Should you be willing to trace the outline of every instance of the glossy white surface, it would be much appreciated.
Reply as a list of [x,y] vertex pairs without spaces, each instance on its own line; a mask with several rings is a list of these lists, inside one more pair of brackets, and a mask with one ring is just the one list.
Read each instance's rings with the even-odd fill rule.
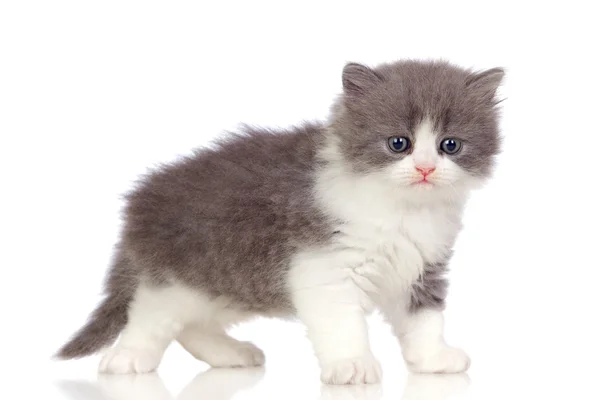
[[[600,354],[598,317],[600,200],[598,180],[600,66],[595,49],[600,32],[593,1],[556,2],[420,2],[269,2],[27,1],[0,2],[0,385],[0,398],[64,400],[265,399],[479,399],[600,398],[598,379]],[[384,370],[383,384],[366,387],[325,387],[319,383],[317,365],[300,325],[290,322],[260,320],[236,328],[235,336],[257,343],[267,354],[266,371],[211,371],[173,345],[156,375],[96,378],[98,357],[63,363],[52,362],[49,357],[82,323],[99,298],[100,286],[118,230],[119,197],[147,167],[186,153],[240,122],[283,127],[302,120],[325,117],[332,97],[341,89],[340,72],[346,60],[372,64],[404,57],[447,58],[456,63],[477,68],[507,67],[507,80],[502,89],[505,148],[494,180],[471,199],[451,267],[451,293],[446,317],[448,342],[466,348],[474,362],[468,376],[407,376],[395,339],[377,316],[371,318],[371,342]]]

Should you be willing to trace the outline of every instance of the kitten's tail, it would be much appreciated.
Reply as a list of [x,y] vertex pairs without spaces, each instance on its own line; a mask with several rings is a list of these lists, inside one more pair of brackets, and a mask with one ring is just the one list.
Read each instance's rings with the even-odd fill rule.
[[118,250],[116,257],[105,284],[106,290],[106,297],[93,312],[84,326],[56,353],[55,357],[64,360],[84,357],[97,352],[113,343],[127,323],[127,311],[138,284],[138,280],[135,276],[128,261],[122,252]]

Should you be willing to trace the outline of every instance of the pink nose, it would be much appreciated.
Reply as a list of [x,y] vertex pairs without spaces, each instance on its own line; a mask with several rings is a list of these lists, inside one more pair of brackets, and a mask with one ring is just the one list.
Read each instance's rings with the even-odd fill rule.
[[425,177],[435,171],[435,167],[416,167],[414,168],[418,171]]

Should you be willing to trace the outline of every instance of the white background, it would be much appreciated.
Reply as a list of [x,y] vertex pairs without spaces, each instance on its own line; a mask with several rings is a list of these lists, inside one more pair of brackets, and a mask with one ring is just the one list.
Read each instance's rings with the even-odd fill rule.
[[[600,353],[598,319],[600,270],[599,123],[600,64],[597,57],[600,30],[593,2],[426,2],[293,2],[24,1],[0,2],[0,276],[1,398],[90,399],[320,399],[511,398],[597,398]],[[267,353],[266,371],[206,371],[208,367],[172,345],[157,376],[96,378],[97,357],[71,362],[52,362],[50,356],[83,322],[100,297],[101,283],[119,227],[120,197],[140,173],[159,162],[172,160],[242,122],[284,127],[306,119],[325,118],[331,100],[341,89],[340,73],[345,61],[373,63],[404,58],[445,58],[460,65],[473,68],[506,67],[508,76],[502,89],[504,150],[495,178],[471,199],[453,261],[447,323],[447,340],[468,350],[474,362],[468,376],[408,376],[392,334],[377,316],[371,319],[372,348],[384,367],[383,384],[359,388],[321,387],[316,363],[300,324],[261,320],[237,328],[234,335],[256,342]]]

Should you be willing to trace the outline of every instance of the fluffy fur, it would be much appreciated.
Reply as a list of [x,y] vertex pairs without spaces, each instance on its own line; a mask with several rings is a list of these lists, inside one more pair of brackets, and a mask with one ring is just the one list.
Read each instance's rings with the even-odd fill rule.
[[[409,368],[421,372],[459,372],[468,368],[469,360],[463,351],[447,346],[442,335],[444,302],[447,290],[445,274],[468,193],[490,175],[499,146],[495,92],[504,75],[500,68],[477,73],[442,62],[401,61],[372,68],[351,62],[342,73],[344,91],[333,105],[330,119],[281,132],[248,127],[242,132],[228,135],[211,148],[198,150],[194,155],[165,166],[142,178],[127,198],[122,236],[106,284],[106,297],[83,328],[58,353],[59,358],[77,358],[93,353],[120,339],[101,361],[100,371],[118,373],[154,371],[170,341],[177,340],[197,358],[215,366],[247,366],[263,364],[265,355],[254,345],[237,341],[227,335],[227,327],[256,315],[297,317],[304,323],[322,369],[322,381],[336,384],[377,382],[382,373],[369,348],[365,314],[376,308],[384,314],[397,335]],[[405,152],[395,153],[388,146],[389,137],[408,137],[413,145]],[[450,155],[440,151],[440,143],[448,137],[461,140],[460,152]],[[420,167],[435,168],[423,183]]]

